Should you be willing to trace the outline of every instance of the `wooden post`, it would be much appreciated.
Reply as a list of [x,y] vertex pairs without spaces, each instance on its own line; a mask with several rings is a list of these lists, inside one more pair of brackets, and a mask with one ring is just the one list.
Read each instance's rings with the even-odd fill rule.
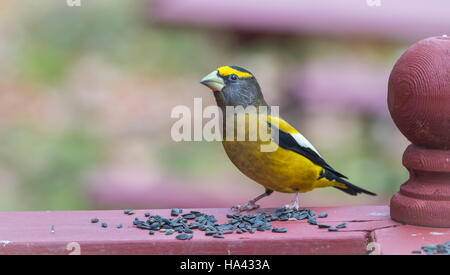
[[450,227],[450,38],[445,35],[440,37],[434,37],[423,40],[413,45],[399,58],[392,71],[389,79],[388,94],[388,105],[390,113],[395,123],[404,136],[413,143],[405,150],[403,157],[403,164],[410,173],[410,178],[391,199],[391,217],[395,220],[409,224],[438,227]]

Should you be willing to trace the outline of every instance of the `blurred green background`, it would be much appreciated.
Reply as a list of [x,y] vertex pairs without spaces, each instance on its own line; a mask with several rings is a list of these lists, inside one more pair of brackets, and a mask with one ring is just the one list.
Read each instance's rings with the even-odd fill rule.
[[[353,183],[379,194],[376,198],[365,196],[352,197],[333,189],[316,190],[300,197],[303,205],[322,205],[385,204],[407,178],[407,171],[401,166],[401,156],[408,143],[394,126],[387,111],[382,115],[371,115],[356,112],[338,104],[333,108],[310,105],[294,97],[286,78],[318,60],[340,60],[344,63],[354,60],[365,66],[383,69],[387,74],[380,95],[386,97],[388,72],[408,44],[341,36],[311,35],[253,35],[224,30],[169,26],[152,22],[148,15],[152,10],[147,1],[130,1],[108,0],[82,1],[82,7],[68,7],[65,1],[0,1],[0,211],[85,209],[132,207],[152,208],[167,207],[224,207],[243,202],[262,191],[261,187],[244,176],[229,162],[219,142],[173,142],[170,136],[170,129],[175,120],[170,117],[171,109],[178,105],[193,106],[193,97],[203,97],[203,105],[216,104],[210,91],[198,83],[202,77],[220,65],[237,65],[247,68],[256,75],[270,104],[280,106],[280,113],[306,136],[334,168],[348,176]],[[263,206],[277,206],[293,198],[288,194],[275,194],[261,202]]]

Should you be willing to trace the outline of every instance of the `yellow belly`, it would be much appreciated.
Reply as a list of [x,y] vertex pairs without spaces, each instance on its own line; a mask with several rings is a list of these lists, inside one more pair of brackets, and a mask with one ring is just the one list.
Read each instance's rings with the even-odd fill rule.
[[[335,181],[330,181],[324,178],[318,179],[323,168],[315,164],[307,158],[295,152],[280,147],[271,140],[269,132],[259,132],[255,141],[249,141],[247,134],[245,141],[236,141],[236,130],[235,132],[234,141],[223,141],[224,148],[229,158],[238,169],[247,176],[265,187],[272,190],[286,193],[307,192],[320,187],[338,186],[345,187],[344,185]],[[255,119],[254,114],[249,115],[247,114],[245,120],[239,121],[237,118],[236,128],[243,127],[246,129],[246,133],[251,132],[248,126],[250,119]],[[270,145],[278,147],[274,152],[265,152],[261,150],[261,145]],[[268,127],[264,121],[263,127]]]
[[230,159],[239,170],[247,176],[265,187],[275,191],[287,193],[293,193],[297,191],[303,192],[307,192],[319,187],[340,186],[342,185],[334,181],[329,181],[323,178],[318,180],[322,168],[301,155],[289,150],[284,149],[280,147],[274,152],[261,152],[260,142],[236,141],[224,141],[223,145],[227,154]]

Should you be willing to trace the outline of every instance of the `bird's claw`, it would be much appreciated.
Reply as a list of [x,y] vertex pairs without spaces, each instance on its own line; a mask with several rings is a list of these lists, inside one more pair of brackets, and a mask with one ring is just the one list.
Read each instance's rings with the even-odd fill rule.
[[230,208],[234,211],[240,212],[244,211],[248,211],[256,209],[258,209],[260,206],[251,201],[250,201],[245,205],[244,206],[238,205],[233,206]]
[[298,211],[300,208],[298,202],[292,202],[292,203],[284,205],[284,207],[282,208],[288,209],[292,209]]
[[295,199],[291,201],[291,203],[284,206],[283,208],[287,209],[291,209],[297,211],[298,211],[300,207],[299,206],[299,190],[298,192],[297,190]]

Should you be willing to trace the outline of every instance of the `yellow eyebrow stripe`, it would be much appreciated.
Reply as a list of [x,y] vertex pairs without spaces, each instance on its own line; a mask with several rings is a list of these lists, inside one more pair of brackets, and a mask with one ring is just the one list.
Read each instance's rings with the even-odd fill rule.
[[224,67],[219,67],[217,70],[221,76],[227,76],[233,74],[237,75],[240,78],[252,78],[253,76],[253,75],[246,72],[242,72],[232,68],[228,66],[222,66]]

